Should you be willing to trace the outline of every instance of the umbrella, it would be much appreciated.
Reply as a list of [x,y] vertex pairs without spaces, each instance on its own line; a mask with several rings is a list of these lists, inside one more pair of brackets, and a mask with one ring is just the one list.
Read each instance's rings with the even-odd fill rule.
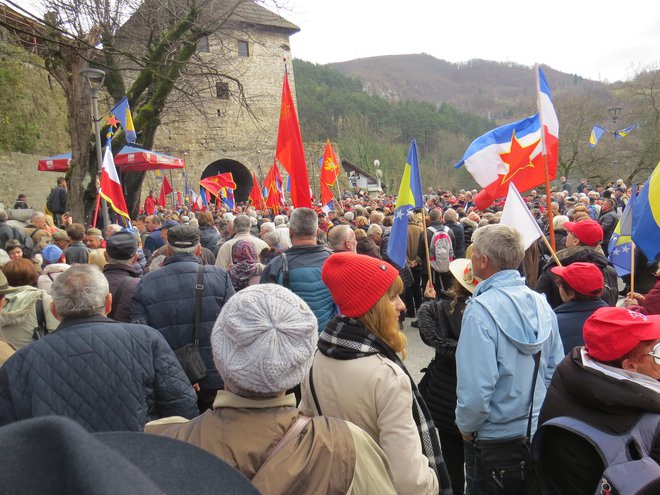
[[[151,170],[172,169],[183,169],[185,165],[183,159],[150,150],[125,146],[114,157],[115,164],[120,172],[124,173],[131,172],[143,172]],[[38,170],[43,171],[66,172],[68,168],[71,158],[71,153],[65,153],[39,160],[38,165]]]

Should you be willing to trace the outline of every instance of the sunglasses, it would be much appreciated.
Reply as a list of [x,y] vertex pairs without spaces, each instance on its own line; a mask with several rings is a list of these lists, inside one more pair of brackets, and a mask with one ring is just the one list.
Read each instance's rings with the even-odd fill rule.
[[653,348],[649,355],[653,357],[655,364],[660,365],[660,342],[653,347]]

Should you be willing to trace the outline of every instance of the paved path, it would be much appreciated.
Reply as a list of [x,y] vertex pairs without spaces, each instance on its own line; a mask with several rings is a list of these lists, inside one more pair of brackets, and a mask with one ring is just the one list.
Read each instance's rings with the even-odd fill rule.
[[419,335],[418,329],[411,326],[410,323],[413,320],[407,317],[404,323],[404,332],[407,338],[407,357],[404,363],[412,376],[416,384],[419,382],[423,374],[420,370],[425,367],[430,361],[434,354],[434,350],[430,347],[423,343]]

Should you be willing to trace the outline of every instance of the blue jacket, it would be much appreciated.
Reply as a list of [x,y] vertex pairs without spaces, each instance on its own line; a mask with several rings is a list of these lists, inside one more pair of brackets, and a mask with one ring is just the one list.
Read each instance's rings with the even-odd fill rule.
[[102,316],[63,321],[56,331],[16,352],[0,369],[0,425],[19,420],[46,415],[59,415],[71,418],[90,431],[142,431],[146,422],[168,416],[183,416],[190,419],[198,415],[196,395],[174,354],[158,332],[146,326],[117,322]]
[[336,306],[328,289],[322,280],[321,275],[322,267],[331,252],[323,246],[312,245],[308,246],[294,246],[285,251],[288,264],[288,286],[284,279],[283,260],[282,255],[275,257],[267,266],[261,276],[260,283],[273,283],[287,287],[306,302],[317,318],[319,334],[324,330],[329,320],[337,313]]
[[525,282],[516,270],[505,270],[496,273],[479,284],[465,311],[456,355],[457,371],[457,393],[456,424],[462,433],[476,433],[479,439],[501,439],[525,434],[530,405],[532,377],[534,366],[533,354],[541,350],[541,360],[534,397],[533,432],[536,428],[536,421],[554,370],[564,355],[555,315],[544,297],[525,286]]
[[594,301],[568,302],[559,306],[554,310],[557,316],[557,320],[565,355],[569,354],[574,347],[584,345],[583,332],[583,327],[584,323],[589,316],[599,308],[609,306],[606,302],[600,299]]
[[[193,342],[195,295],[195,289],[200,260],[192,254],[175,254],[167,258],[163,266],[146,274],[134,292],[132,310],[132,321],[146,324],[160,331],[173,350]],[[227,299],[234,294],[234,289],[225,269],[211,265],[205,265],[204,273],[201,326],[199,337],[199,349],[208,370],[208,376],[199,383],[201,390],[218,390],[223,388],[223,382],[214,364],[211,347],[210,339],[214,323]]]
[[159,227],[149,234],[144,243],[143,248],[144,254],[148,259],[156,250],[164,245],[164,241],[162,238],[162,227]]

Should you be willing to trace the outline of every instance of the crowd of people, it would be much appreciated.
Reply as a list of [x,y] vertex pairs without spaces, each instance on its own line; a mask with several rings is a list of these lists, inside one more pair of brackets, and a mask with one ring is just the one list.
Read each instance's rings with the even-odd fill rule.
[[[519,232],[501,223],[503,200],[484,211],[474,209],[474,191],[428,188],[424,207],[409,210],[405,266],[394,263],[387,254],[397,198],[346,192],[331,211],[283,206],[277,211],[216,204],[204,211],[160,206],[152,193],[131,226],[113,224],[98,228],[80,223],[66,211],[66,181],[59,180],[42,209],[28,207],[28,197],[20,195],[13,208],[0,211],[0,425],[34,421],[43,416],[65,416],[91,433],[129,431],[180,439],[229,463],[263,493],[515,494],[520,493],[658,493],[660,489],[660,262],[638,255],[635,279],[620,277],[608,258],[609,242],[631,192],[621,180],[592,188],[584,178],[575,189],[563,176],[549,197],[531,190],[524,197],[534,218],[557,249],[552,253],[541,239],[525,250]],[[418,384],[407,368],[406,318],[435,353]],[[631,454],[616,456],[620,444]]]

